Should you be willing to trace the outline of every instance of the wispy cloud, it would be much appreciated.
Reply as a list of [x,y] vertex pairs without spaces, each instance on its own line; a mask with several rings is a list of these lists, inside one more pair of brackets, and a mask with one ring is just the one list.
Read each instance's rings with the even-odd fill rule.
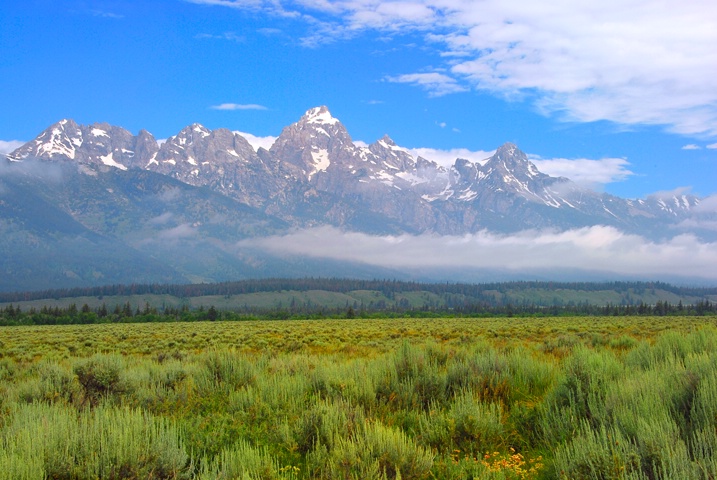
[[717,213],[717,195],[712,195],[701,200],[700,204],[694,209],[699,213]]
[[478,2],[462,0],[286,0],[187,0],[195,3],[261,11],[305,21],[307,28],[304,44],[315,46],[328,39],[334,41],[372,29],[390,37],[406,32],[422,33],[426,43],[439,49],[444,63],[432,73],[419,72],[390,77],[390,81],[415,85],[436,96],[476,89],[507,98],[528,99],[545,115],[555,115],[567,121],[587,122],[605,120],[627,125],[642,124],[664,126],[667,130],[683,134],[717,136],[717,91],[714,87],[714,67],[717,63],[717,8],[706,7],[703,1],[689,0],[676,7],[673,2],[656,3],[650,0],[606,0],[598,3],[557,0],[546,4],[525,0],[485,0]]
[[481,151],[483,150],[474,151],[464,148],[457,148],[444,150],[429,148],[413,148],[408,151],[416,158],[419,156],[431,160],[444,167],[449,167],[453,165],[458,158],[466,159],[476,163],[482,164],[486,162],[489,157],[493,155],[496,151]]
[[221,34],[213,34],[201,33],[196,35],[195,38],[200,39],[211,39],[226,40],[235,42],[240,43],[245,41],[245,37],[237,34],[234,32],[225,32]]
[[532,161],[540,171],[549,175],[557,177],[566,177],[577,183],[590,186],[603,185],[614,182],[623,181],[635,174],[627,167],[631,164],[624,158],[580,159],[569,159],[561,158],[543,159],[538,157],[530,156]]
[[[623,158],[586,159],[582,158],[574,159],[558,158],[544,159],[535,155],[527,155],[541,172],[556,177],[566,177],[585,186],[595,187],[606,184],[625,180],[635,174],[629,168],[630,162]],[[429,148],[412,148],[408,151],[415,157],[419,156],[433,161],[444,167],[451,167],[459,157],[483,165],[494,154],[496,150],[489,151],[479,150],[475,151],[464,148],[449,149],[445,150]]]
[[714,144],[709,144],[705,147],[708,149],[717,149],[717,143],[712,143]]
[[701,149],[701,147],[695,144],[687,144],[680,148],[683,150],[697,150]]
[[123,19],[124,15],[108,11],[95,9],[92,9],[88,11],[91,15],[98,17],[104,18],[119,19]]
[[186,0],[188,3],[217,6],[221,6],[240,9],[259,8],[265,3],[263,0]]
[[268,108],[262,105],[256,104],[246,104],[226,103],[215,105],[210,107],[211,109],[218,110],[268,110]]
[[249,133],[238,131],[233,131],[245,138],[254,149],[256,152],[259,148],[263,148],[267,150],[273,145],[277,137],[273,136],[266,136],[262,137],[253,135]]
[[25,144],[26,142],[16,140],[12,140],[8,141],[0,140],[0,154],[8,154]]
[[258,34],[259,33],[266,36],[270,36],[279,35],[283,34],[283,30],[276,28],[261,28],[257,29]]
[[184,223],[174,227],[163,230],[159,232],[155,235],[155,238],[160,240],[167,241],[173,241],[181,239],[189,238],[193,237],[197,235],[197,230],[188,223]]
[[414,235],[376,236],[353,232],[344,232],[332,227],[323,227],[299,231],[288,235],[251,239],[240,242],[239,247],[259,248],[278,255],[303,256],[357,262],[385,267],[409,269],[444,268],[479,269],[497,270],[527,274],[565,270],[588,272],[601,272],[607,276],[622,276],[652,278],[694,277],[717,280],[717,271],[705,268],[705,265],[717,265],[717,243],[704,242],[689,234],[681,235],[659,242],[652,241],[637,235],[627,234],[609,226],[595,226],[560,232],[531,230],[509,235],[494,234],[485,231],[463,236]]
[[426,90],[430,96],[438,97],[443,96],[448,94],[464,92],[468,90],[466,86],[459,84],[456,79],[445,74],[437,72],[431,72],[427,73],[420,73],[406,74],[395,76],[389,76],[384,79],[393,83],[405,83],[418,86]]
[[691,193],[691,187],[685,186],[681,186],[670,190],[666,190],[658,191],[652,193],[648,195],[648,198],[652,198],[669,200],[675,197],[679,197],[683,195],[687,195]]

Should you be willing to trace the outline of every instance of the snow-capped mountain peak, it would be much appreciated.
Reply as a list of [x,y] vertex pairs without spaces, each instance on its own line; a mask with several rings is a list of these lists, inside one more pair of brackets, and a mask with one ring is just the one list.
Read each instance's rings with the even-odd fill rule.
[[582,188],[566,179],[543,174],[514,143],[507,143],[498,148],[490,159],[478,163],[458,158],[449,170],[432,161],[417,157],[386,135],[368,146],[354,143],[344,126],[324,107],[314,107],[295,123],[284,128],[269,150],[255,150],[244,137],[227,129],[210,130],[197,123],[187,126],[160,146],[151,134],[143,130],[136,136],[121,128],[106,124],[80,125],[68,119],[55,124],[8,156],[15,161],[31,158],[77,164],[82,172],[138,168],[158,173],[190,185],[206,187],[296,226],[327,223],[378,232],[431,232],[457,234],[475,232],[484,228],[504,230],[551,227],[556,228],[602,224],[641,228],[686,217],[699,201],[694,196],[682,194],[642,200],[627,200]]
[[143,154],[153,149],[152,144],[156,143],[151,135],[145,132],[137,138],[125,129],[104,123],[97,123],[90,125],[79,125],[71,119],[63,119],[42,132],[36,139],[26,144],[11,154],[14,159],[36,158],[45,160],[60,161],[73,161],[79,165],[91,165],[111,167],[125,170],[135,165],[135,160],[138,138]]
[[322,124],[334,125],[340,123],[338,119],[334,118],[326,106],[320,106],[309,109],[301,119],[307,123],[314,124]]

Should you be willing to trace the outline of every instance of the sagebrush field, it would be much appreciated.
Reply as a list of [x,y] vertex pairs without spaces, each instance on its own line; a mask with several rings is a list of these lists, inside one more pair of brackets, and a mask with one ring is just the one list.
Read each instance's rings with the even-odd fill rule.
[[715,479],[717,473],[717,317],[566,317],[558,318],[425,319],[216,322],[0,327],[0,479],[188,478],[211,479],[395,479]]

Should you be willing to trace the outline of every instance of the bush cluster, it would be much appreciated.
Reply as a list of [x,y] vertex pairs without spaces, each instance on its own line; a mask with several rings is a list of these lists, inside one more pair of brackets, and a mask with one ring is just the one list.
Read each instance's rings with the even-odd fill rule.
[[[717,330],[708,326],[685,333],[667,331],[645,341],[626,334],[634,325],[627,323],[598,340],[593,324],[554,333],[571,341],[515,339],[495,336],[484,327],[484,335],[446,336],[445,340],[412,341],[407,323],[402,338],[391,339],[391,332],[376,333],[376,347],[358,349],[358,342],[323,351],[291,347],[300,340],[285,340],[282,348],[238,350],[235,336],[229,344],[209,335],[204,349],[127,354],[111,351],[82,356],[19,356],[0,359],[0,479],[68,478],[237,479],[708,479],[717,478]],[[257,326],[278,339],[290,336],[290,324],[267,322]],[[2,341],[13,351],[26,330],[15,330]],[[357,328],[357,323],[323,324],[327,337],[336,333],[332,328]],[[98,337],[77,339],[96,344]],[[381,349],[381,340],[394,347]],[[356,339],[366,332],[352,331]],[[51,341],[34,338],[35,344]]]

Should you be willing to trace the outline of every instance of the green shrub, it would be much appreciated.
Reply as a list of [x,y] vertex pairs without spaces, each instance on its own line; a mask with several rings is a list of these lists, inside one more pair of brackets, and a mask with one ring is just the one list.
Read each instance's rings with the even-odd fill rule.
[[231,479],[252,480],[271,480],[283,478],[291,478],[293,470],[284,475],[276,461],[263,449],[253,447],[244,441],[239,441],[233,446],[224,450],[215,458],[211,461],[204,460],[199,480],[227,480]]
[[617,430],[603,427],[593,430],[588,423],[584,423],[579,434],[569,442],[556,450],[555,455],[554,467],[558,474],[560,479],[571,480],[646,479],[649,478],[642,473],[640,457],[636,448]]
[[694,430],[710,430],[717,431],[717,371],[712,373],[701,381],[696,391],[694,401],[691,407],[690,419]]
[[489,451],[503,450],[506,446],[506,439],[507,433],[504,425],[500,406],[494,403],[485,403],[477,399],[475,394],[470,391],[464,391],[455,397],[447,410],[432,408],[429,412],[423,413],[420,419],[419,432],[421,442],[440,452],[451,452],[457,450],[466,454],[480,457],[484,452]]
[[79,400],[80,394],[80,388],[73,374],[68,370],[57,364],[46,361],[42,361],[36,368],[38,376],[30,379],[18,386],[18,396],[20,400],[26,403],[40,402],[72,404]]
[[352,437],[364,423],[365,419],[362,411],[343,401],[331,402],[323,401],[310,408],[294,425],[294,434],[299,452],[305,454],[315,449],[323,447],[332,451],[339,437]]
[[122,394],[128,391],[129,387],[123,380],[121,376],[124,366],[124,362],[121,356],[113,355],[95,355],[89,359],[78,362],[74,368],[74,372],[83,390],[84,396],[84,402],[94,406],[98,404],[101,399]]
[[594,351],[585,347],[577,347],[572,355],[566,359],[563,368],[563,374],[559,379],[555,389],[548,394],[546,400],[547,413],[566,407],[575,419],[587,419],[595,428],[606,420],[607,415],[605,401],[609,387],[623,372],[623,366],[611,352],[603,350],[599,351]]
[[0,478],[8,472],[18,471],[14,463],[21,462],[34,471],[34,478],[67,478],[80,480],[102,478],[141,478],[174,479],[185,478],[191,469],[188,457],[179,439],[179,433],[172,423],[139,411],[109,407],[98,407],[92,410],[82,410],[79,415],[76,410],[60,405],[33,404],[19,406],[10,413],[10,419],[0,438]]
[[201,363],[205,368],[195,373],[195,382],[200,392],[216,391],[218,389],[225,391],[231,391],[246,386],[255,384],[257,374],[256,365],[245,356],[230,350],[213,350],[201,356]]
[[405,480],[427,478],[433,463],[433,456],[428,450],[419,446],[402,431],[385,426],[378,422],[372,422],[364,425],[362,429],[355,435],[349,438],[340,438],[336,444],[335,448],[329,452],[326,465],[320,478],[333,479],[351,479],[386,478],[391,479],[400,478]]
[[446,390],[446,379],[439,366],[434,354],[432,359],[425,349],[414,346],[407,342],[403,343],[393,357],[392,362],[388,364],[389,370],[382,380],[377,393],[388,399],[395,395],[404,408],[414,408],[427,409],[432,402],[441,402],[445,400]]

